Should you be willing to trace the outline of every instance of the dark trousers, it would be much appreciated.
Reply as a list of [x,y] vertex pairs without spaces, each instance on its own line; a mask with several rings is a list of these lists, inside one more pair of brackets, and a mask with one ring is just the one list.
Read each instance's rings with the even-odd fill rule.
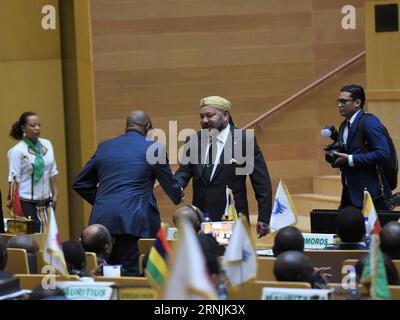
[[[42,225],[47,222],[47,217],[47,212],[44,213],[46,217],[39,217],[38,214],[38,210],[37,206],[34,202],[30,202],[22,200],[21,201],[21,206],[26,218],[30,216],[33,221],[34,219],[35,225],[35,232],[37,233],[44,232],[42,229]],[[45,204],[46,208],[50,206],[51,205],[51,201],[49,200],[44,202],[44,206]],[[45,218],[46,221],[42,221],[43,218]]]
[[[345,207],[350,206],[357,207],[352,204],[352,203],[349,196],[347,187],[344,187],[342,192],[342,196],[341,203],[339,209],[341,209]],[[387,203],[381,198],[383,197],[380,197],[376,199],[373,199],[374,206],[376,210],[390,210]],[[362,207],[358,207],[356,208],[362,209]]]
[[114,241],[113,247],[109,261],[112,265],[118,264],[122,265],[121,274],[123,276],[139,276],[139,251],[137,242],[140,237],[136,237],[132,235],[128,234],[123,234],[121,235],[113,235]]

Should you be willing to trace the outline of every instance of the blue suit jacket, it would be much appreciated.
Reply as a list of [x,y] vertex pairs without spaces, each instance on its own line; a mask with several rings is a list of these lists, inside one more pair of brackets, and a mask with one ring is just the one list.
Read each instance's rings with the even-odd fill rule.
[[[354,206],[359,207],[363,207],[363,194],[365,187],[374,199],[381,195],[376,166],[379,164],[388,160],[390,153],[383,125],[377,117],[373,115],[369,116],[365,121],[365,136],[368,143],[368,152],[364,152],[357,135],[360,119],[365,112],[362,109],[357,115],[351,127],[346,144],[348,154],[353,156],[354,167],[350,167],[347,163],[342,169],[342,181],[343,185],[347,185],[350,199]],[[385,179],[382,177],[385,192],[389,197],[391,192]],[[338,138],[342,140],[342,135]]]
[[177,181],[173,177],[168,161],[163,164],[150,164],[146,158],[146,153],[149,147],[154,148],[156,155],[166,155],[165,147],[153,141],[147,141],[146,137],[135,131],[130,131],[125,134],[99,144],[95,154],[88,162],[74,181],[73,189],[93,206],[89,224],[97,223],[106,226],[112,235],[129,234],[139,237],[155,237],[160,225],[160,217],[153,191],[155,179],[159,181],[163,189],[176,205],[181,201],[181,189]]

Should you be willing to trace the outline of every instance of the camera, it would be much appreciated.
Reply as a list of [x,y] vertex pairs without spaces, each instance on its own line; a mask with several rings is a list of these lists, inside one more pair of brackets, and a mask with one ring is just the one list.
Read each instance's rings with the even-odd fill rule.
[[389,200],[389,204],[390,210],[394,210],[396,207],[400,206],[400,192],[398,192],[392,196]]
[[338,132],[334,126],[332,125],[327,125],[322,129],[321,130],[321,136],[330,138],[334,141],[333,143],[328,145],[324,148],[325,154],[325,160],[333,166],[331,167],[335,167],[334,164],[337,159],[335,152],[345,153],[347,152],[347,148],[345,144],[341,141],[338,141],[339,136]]
[[324,148],[325,152],[325,160],[333,166],[338,157],[337,156],[335,153],[337,152],[341,153],[345,153],[347,152],[347,148],[345,144],[343,142],[339,141],[335,141],[334,143],[328,145]]

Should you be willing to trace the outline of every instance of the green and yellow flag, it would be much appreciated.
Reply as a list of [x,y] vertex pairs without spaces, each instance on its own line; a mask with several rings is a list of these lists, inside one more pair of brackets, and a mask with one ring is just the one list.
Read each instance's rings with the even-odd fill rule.
[[379,236],[376,234],[372,234],[371,239],[370,250],[364,266],[361,279],[361,283],[369,285],[370,298],[375,299],[382,299],[387,300],[391,299],[390,290],[389,292],[388,284],[384,262],[382,253],[379,246]]

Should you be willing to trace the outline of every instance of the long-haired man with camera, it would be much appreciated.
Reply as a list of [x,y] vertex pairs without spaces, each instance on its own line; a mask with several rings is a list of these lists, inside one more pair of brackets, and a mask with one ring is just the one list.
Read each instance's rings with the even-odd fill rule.
[[340,126],[337,140],[330,149],[326,150],[326,160],[331,163],[333,167],[339,167],[341,171],[341,175],[343,188],[340,207],[353,206],[361,209],[363,205],[363,193],[366,188],[371,195],[376,209],[381,210],[390,209],[389,201],[392,196],[390,182],[382,172],[382,167],[390,161],[391,157],[391,148],[389,144],[389,137],[386,129],[375,115],[364,113],[365,94],[363,88],[357,85],[348,85],[341,89],[337,103],[340,113],[345,119]]

